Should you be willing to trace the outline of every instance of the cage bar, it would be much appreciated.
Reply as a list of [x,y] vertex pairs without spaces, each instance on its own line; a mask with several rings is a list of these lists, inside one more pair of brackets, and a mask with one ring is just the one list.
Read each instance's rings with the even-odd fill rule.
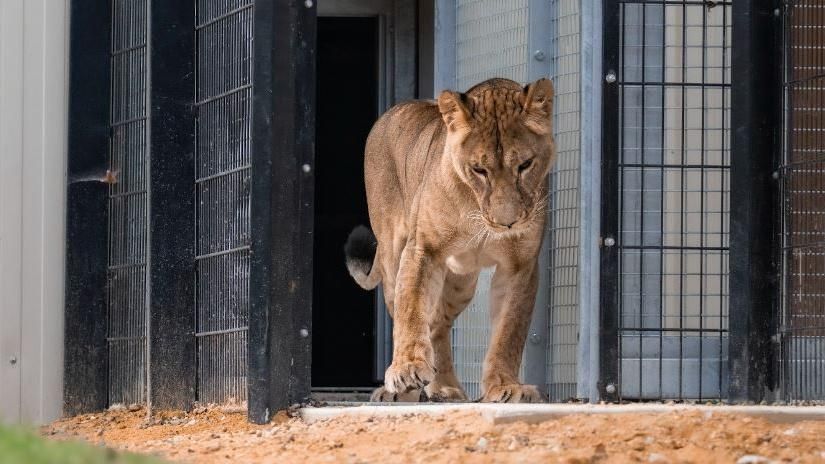
[[196,215],[197,221],[196,336],[198,340],[198,400],[205,403],[244,402],[247,397],[247,334],[249,310],[250,178],[252,118],[253,0],[197,0],[197,83],[196,87],[197,127],[197,151],[195,187],[197,200]]
[[[606,121],[604,138],[616,138],[618,146],[607,145],[604,156],[617,158],[605,165],[604,177],[616,180],[602,198],[608,205],[603,220],[608,225],[605,237],[612,239],[602,257],[614,263],[601,269],[607,284],[603,310],[615,313],[602,319],[608,328],[615,324],[615,335],[609,335],[602,341],[615,347],[617,356],[616,377],[604,382],[604,392],[626,399],[720,399],[727,390],[728,277],[730,164],[730,88],[731,2],[607,2],[607,13],[618,25],[617,43],[605,43],[606,50],[615,49],[615,55],[606,54],[605,66],[612,75],[607,81],[606,96],[615,91],[615,107],[605,106],[605,114],[618,114],[618,127]],[[601,354],[612,357],[611,348]]]
[[108,399],[110,404],[144,403],[146,399],[147,375],[147,352],[146,348],[147,312],[148,196],[147,100],[149,79],[147,43],[148,31],[148,0],[112,0],[111,53],[110,153],[109,168],[117,181],[109,185],[109,197],[107,306],[108,320],[107,340],[109,353]]
[[825,6],[812,2],[789,1],[785,4],[783,17],[783,90],[784,128],[782,164],[778,172],[780,179],[782,294],[779,313],[779,384],[782,398],[789,401],[825,401],[825,184],[825,115],[825,33]]

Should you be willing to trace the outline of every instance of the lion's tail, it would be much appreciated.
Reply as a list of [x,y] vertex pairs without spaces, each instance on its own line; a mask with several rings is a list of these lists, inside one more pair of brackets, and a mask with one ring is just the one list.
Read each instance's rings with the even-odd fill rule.
[[358,225],[350,234],[344,247],[347,269],[358,285],[367,290],[371,290],[375,288],[381,280],[381,276],[377,262],[377,239],[370,229],[362,225]]

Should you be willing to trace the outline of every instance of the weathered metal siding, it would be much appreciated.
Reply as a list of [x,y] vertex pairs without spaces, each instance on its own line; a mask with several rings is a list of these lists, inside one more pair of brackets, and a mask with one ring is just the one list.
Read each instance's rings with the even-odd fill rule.
[[50,0],[4,0],[0,5],[0,322],[0,421],[44,423],[61,416],[63,382],[63,312],[66,148],[68,1]]

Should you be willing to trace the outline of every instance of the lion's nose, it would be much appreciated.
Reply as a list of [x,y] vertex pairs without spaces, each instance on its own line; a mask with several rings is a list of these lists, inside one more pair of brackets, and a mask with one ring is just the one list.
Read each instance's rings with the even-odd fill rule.
[[491,219],[498,225],[503,227],[512,228],[512,226],[518,222],[520,214],[518,210],[514,208],[499,208],[492,216],[491,214]]

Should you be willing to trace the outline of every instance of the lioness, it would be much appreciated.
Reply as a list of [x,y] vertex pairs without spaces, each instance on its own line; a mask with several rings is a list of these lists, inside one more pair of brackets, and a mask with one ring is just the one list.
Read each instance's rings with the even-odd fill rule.
[[451,356],[450,330],[455,319],[472,300],[480,269],[495,265],[490,304],[493,331],[483,367],[483,402],[537,402],[543,399],[537,387],[519,383],[518,372],[537,290],[537,259],[543,236],[548,200],[548,174],[555,157],[551,118],[554,86],[545,78],[523,87],[512,80],[492,79],[478,84],[464,94],[444,90],[436,101],[410,101],[394,106],[377,120],[368,137],[365,152],[365,178],[370,220],[374,234],[361,225],[351,233],[345,247],[348,271],[363,289],[374,289],[382,280],[386,305],[393,320],[393,360],[385,375],[385,385],[374,391],[372,401],[418,401],[419,397],[437,401],[468,400],[455,374]]

